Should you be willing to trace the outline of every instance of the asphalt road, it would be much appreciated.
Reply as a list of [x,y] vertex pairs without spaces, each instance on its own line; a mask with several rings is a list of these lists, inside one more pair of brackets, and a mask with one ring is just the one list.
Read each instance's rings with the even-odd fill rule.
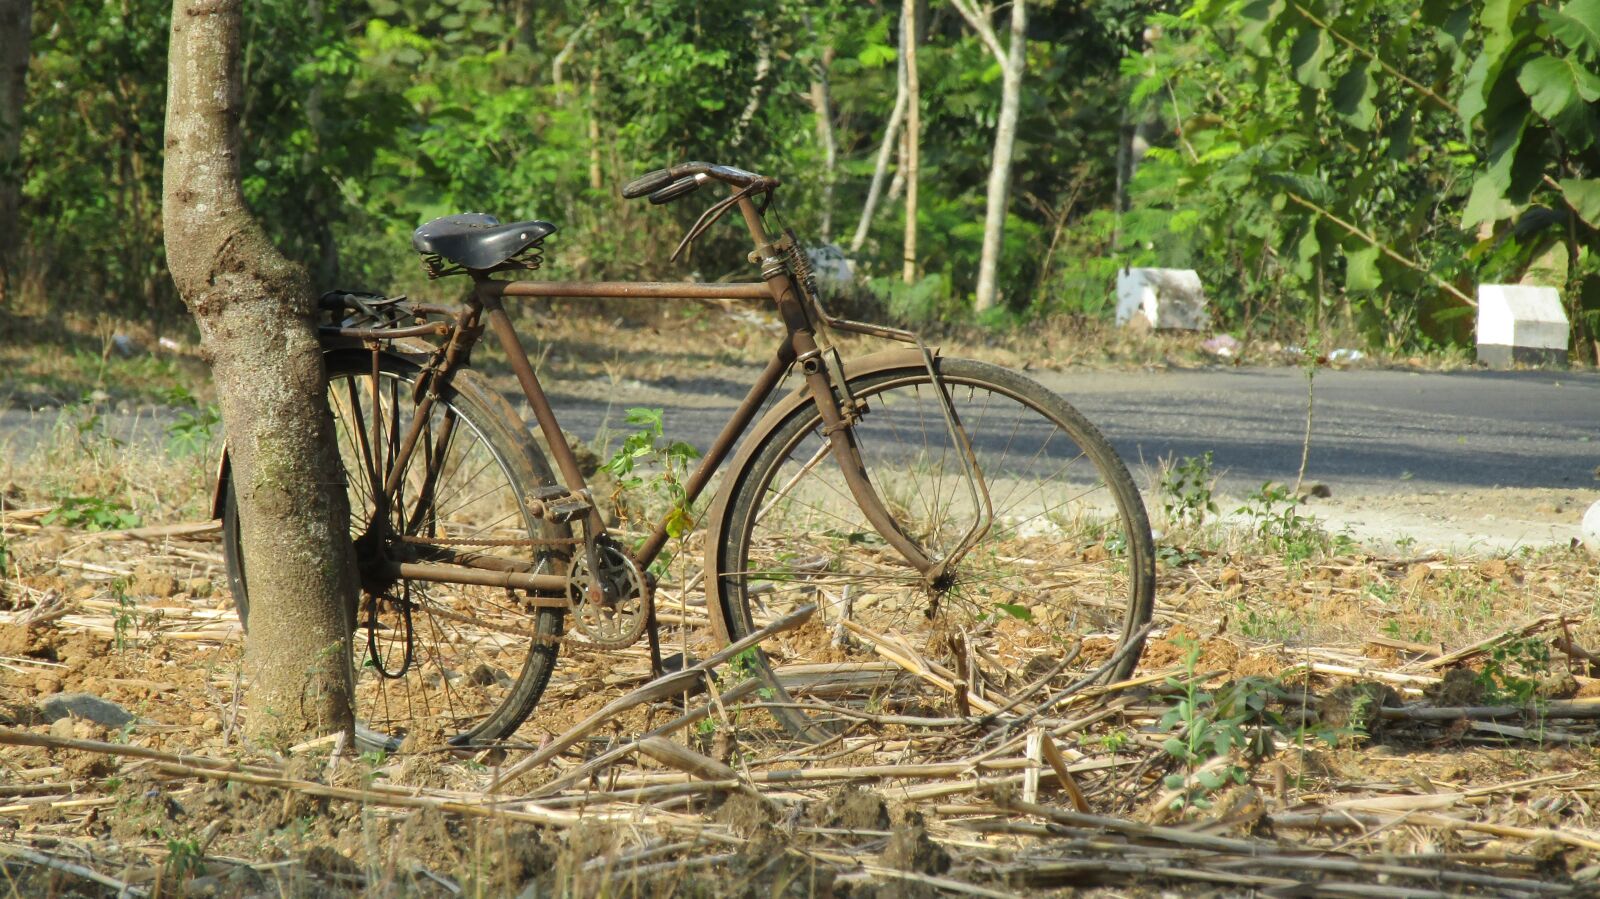
[[[1349,371],[1322,370],[1315,380],[1315,415],[1308,477],[1348,496],[1505,487],[1567,489],[1600,493],[1600,376],[1594,373]],[[1210,449],[1225,492],[1243,493],[1269,480],[1292,480],[1298,468],[1305,425],[1306,385],[1304,373],[1295,368],[1243,368],[1194,371],[1035,371],[1032,375],[1067,398],[1104,432],[1133,469],[1152,468],[1164,457],[1195,456]],[[639,405],[665,408],[671,436],[708,446],[756,373],[751,368],[747,380],[737,371],[616,385],[567,381],[547,384],[564,427],[588,440],[625,432],[624,409]],[[0,409],[0,457],[25,455],[47,437],[59,412]],[[144,408],[107,411],[101,420],[108,434],[132,444],[162,441],[171,410]]]
[[[1348,496],[1500,487],[1600,489],[1600,376],[1593,373],[1349,371],[1322,370],[1316,375],[1314,419],[1308,477]],[[1305,373],[1295,368],[1243,368],[1196,371],[1033,372],[1033,376],[1064,396],[1101,429],[1132,468],[1154,468],[1163,457],[1181,458],[1212,451],[1223,490],[1241,494],[1267,481],[1293,481],[1299,465],[1304,434],[1307,395]],[[743,383],[726,376],[622,386],[597,393],[578,384],[558,384],[551,391],[564,427],[591,440],[606,426],[619,431],[625,406],[644,405],[666,408],[669,432],[705,447],[742,394]]]

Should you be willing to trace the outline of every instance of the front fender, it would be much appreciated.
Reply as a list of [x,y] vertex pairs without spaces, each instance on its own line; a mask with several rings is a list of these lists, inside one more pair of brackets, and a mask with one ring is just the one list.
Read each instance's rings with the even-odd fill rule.
[[[722,571],[722,535],[735,487],[740,483],[756,452],[769,434],[798,409],[813,402],[805,386],[801,385],[777,402],[752,428],[725,474],[708,516],[704,539],[708,615],[717,638],[725,645],[731,642],[725,593],[718,572]],[[926,364],[920,350],[912,347],[896,347],[846,361],[843,365],[846,381],[908,368],[923,370]],[[938,356],[938,348],[929,348],[934,356]]]

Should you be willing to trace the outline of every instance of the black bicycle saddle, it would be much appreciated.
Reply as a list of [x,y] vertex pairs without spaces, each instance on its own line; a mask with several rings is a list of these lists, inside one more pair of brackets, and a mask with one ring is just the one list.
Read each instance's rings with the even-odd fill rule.
[[413,232],[412,247],[423,255],[436,256],[470,270],[490,269],[508,260],[555,232],[557,228],[551,223],[534,220],[502,224],[493,216],[481,213],[468,213],[442,217],[426,223]]

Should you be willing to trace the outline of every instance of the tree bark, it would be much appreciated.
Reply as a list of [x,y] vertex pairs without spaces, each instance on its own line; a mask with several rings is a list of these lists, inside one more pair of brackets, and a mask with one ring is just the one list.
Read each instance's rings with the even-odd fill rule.
[[883,139],[878,152],[874,173],[860,219],[850,243],[849,250],[852,255],[858,253],[864,245],[871,223],[883,193],[885,181],[888,176],[889,164],[898,144],[899,132],[905,116],[908,98],[903,53],[897,61],[896,86],[896,100],[887,123]]
[[918,0],[904,0],[902,19],[902,47],[905,58],[907,94],[905,190],[905,223],[902,277],[904,284],[914,284],[917,279],[917,261],[916,257],[920,139],[920,95],[916,49],[918,38],[916,26]]
[[304,271],[281,256],[244,205],[240,184],[239,133],[241,0],[174,0],[170,46],[163,213],[168,262],[175,284],[196,319],[213,372],[227,434],[253,613],[246,644],[248,734],[276,746],[310,735],[351,729],[350,619],[358,587],[348,533],[349,511],[324,394],[324,370],[313,318],[314,299]]
[[22,244],[20,209],[21,188],[20,151],[26,91],[26,78],[30,56],[32,0],[0,0],[0,303],[5,303],[9,297]]
[[1002,69],[1002,101],[996,128],[991,171],[988,186],[983,243],[974,309],[980,314],[995,306],[999,299],[996,286],[998,266],[1003,245],[1004,227],[1009,204],[1010,183],[1023,76],[1026,64],[1026,0],[1013,0],[1010,19],[1010,47],[1002,47],[990,21],[992,10],[979,10],[973,0],[952,0],[953,4],[989,48]]
[[822,181],[821,213],[819,231],[822,242],[831,243],[833,193],[836,179],[838,147],[834,125],[828,73],[834,57],[833,47],[824,48],[815,78],[810,87],[809,96],[815,112],[818,140],[824,155],[824,169]]

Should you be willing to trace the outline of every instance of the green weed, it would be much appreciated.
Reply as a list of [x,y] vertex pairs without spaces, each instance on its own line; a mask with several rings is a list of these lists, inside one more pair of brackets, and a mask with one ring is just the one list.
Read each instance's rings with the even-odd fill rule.
[[129,636],[131,630],[136,637],[138,625],[136,613],[137,606],[135,600],[128,594],[128,582],[120,578],[111,582],[110,588],[119,608],[113,620],[114,645],[117,650],[123,650],[130,641]]
[[1177,692],[1177,702],[1161,717],[1160,726],[1173,734],[1162,744],[1164,751],[1183,769],[1167,776],[1162,783],[1175,794],[1169,808],[1210,808],[1212,796],[1230,783],[1243,784],[1249,780],[1249,763],[1262,757],[1271,749],[1271,733],[1285,728],[1281,717],[1268,706],[1289,696],[1275,680],[1259,677],[1239,678],[1214,693],[1203,689],[1197,676],[1201,648],[1193,639],[1181,639],[1177,644],[1184,649],[1183,676],[1167,678],[1166,687]]
[[[622,490],[636,490],[643,488],[666,503],[665,522],[668,535],[677,538],[687,535],[693,529],[694,520],[688,509],[687,495],[684,484],[692,462],[701,455],[690,443],[665,439],[664,411],[660,409],[629,408],[625,420],[640,429],[627,436],[617,451],[599,467],[615,476]],[[659,471],[648,480],[637,473],[640,465],[658,465]]]
[[59,525],[95,532],[99,531],[122,530],[138,527],[141,523],[139,516],[123,503],[98,496],[68,496],[59,497],[55,508],[39,519],[45,525]]
[[1160,480],[1160,494],[1168,523],[1174,527],[1200,527],[1209,515],[1219,514],[1213,494],[1216,479],[1213,473],[1213,452],[1208,450],[1199,456],[1186,456],[1179,460],[1164,465]]
[[177,417],[166,429],[169,453],[175,457],[190,456],[208,452],[215,442],[217,429],[221,422],[220,410],[216,404],[203,404],[188,390],[181,386],[175,386],[163,392],[163,399],[170,405],[181,408]]
[[1487,699],[1517,705],[1526,705],[1535,699],[1542,680],[1551,671],[1551,657],[1549,644],[1536,636],[1503,640],[1490,648],[1476,679],[1483,688]]
[[1300,500],[1282,486],[1268,483],[1248,496],[1236,512],[1249,520],[1252,533],[1272,552],[1279,554],[1290,564],[1306,561],[1331,549],[1346,549],[1354,545],[1344,534],[1332,538],[1310,517],[1300,513]]

